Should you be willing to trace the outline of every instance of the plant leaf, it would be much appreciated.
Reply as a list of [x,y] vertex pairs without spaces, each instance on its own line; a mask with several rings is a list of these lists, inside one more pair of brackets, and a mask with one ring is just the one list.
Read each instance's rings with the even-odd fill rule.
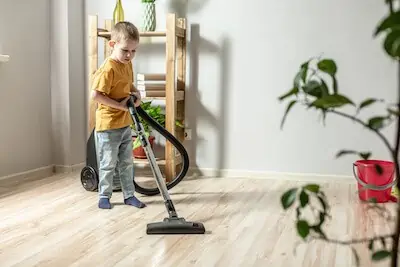
[[301,207],[305,208],[304,207],[309,203],[309,197],[307,193],[303,190],[302,190],[300,194],[300,201]]
[[374,240],[370,240],[368,247],[369,250],[373,250],[374,244]]
[[297,100],[293,100],[288,104],[283,117],[281,123],[281,127],[280,125],[281,129],[282,129],[287,117],[289,112],[294,105],[295,104],[297,103]]
[[314,193],[318,193],[320,189],[320,186],[317,184],[308,184],[304,186],[304,190],[305,189],[309,191]]
[[283,194],[281,198],[281,203],[284,209],[288,209],[294,202],[296,198],[298,188],[293,188],[291,189],[290,189]]
[[373,129],[376,130],[380,129],[384,127],[384,121],[388,118],[386,117],[381,116],[377,116],[372,118],[368,120],[368,126]]
[[392,254],[387,250],[381,250],[374,252],[372,255],[372,260],[375,261],[379,261],[384,259],[390,256]]
[[322,95],[322,86],[319,82],[315,80],[310,80],[312,81],[308,81],[303,87],[303,89],[305,93],[315,97],[320,98]]
[[359,155],[362,159],[367,160],[371,157],[371,152],[360,152]]
[[392,13],[383,19],[378,25],[374,33],[374,36],[376,36],[380,33],[388,29],[392,29],[399,28],[400,24],[400,11],[395,11],[397,12]]
[[321,79],[321,86],[322,96],[326,96],[329,95],[329,90],[327,85],[323,79]]
[[400,116],[400,111],[389,108],[386,110],[390,113],[389,114],[396,116]]
[[308,68],[310,60],[307,61],[301,64],[301,78],[304,83],[305,83],[307,76]]
[[332,76],[334,76],[336,74],[337,70],[337,66],[334,60],[332,59],[322,59],[317,63],[318,69],[331,75]]
[[395,29],[389,33],[384,41],[383,46],[388,55],[389,55],[396,58],[399,57],[400,57],[400,29]]
[[343,106],[349,104],[354,105],[354,104],[350,99],[343,95],[337,94],[333,94],[335,95],[328,95],[320,98],[311,103],[310,105],[319,108],[323,108],[325,109],[330,108],[334,108]]
[[361,109],[366,107],[376,102],[377,101],[378,101],[377,99],[373,98],[368,98],[361,102],[358,109],[361,110]]
[[299,90],[298,87],[293,87],[292,89],[278,98],[281,101],[285,99],[290,96],[297,94],[298,94]]
[[338,92],[338,82],[335,76],[331,77],[333,78],[333,86],[334,94],[337,94]]
[[358,154],[358,152],[353,150],[341,150],[336,154],[336,158],[338,158],[345,155],[352,154]]
[[359,152],[352,150],[341,150],[336,154],[336,158],[338,158],[342,156],[351,154],[355,154],[359,155],[362,159],[366,160],[371,156],[371,152]]
[[302,63],[298,72],[297,72],[293,82],[293,87],[297,87],[297,88],[301,87],[301,82],[302,80],[304,84],[307,76],[308,69],[308,65],[309,61]]
[[310,228],[308,222],[304,220],[301,220],[297,221],[297,231],[300,236],[304,239],[307,237],[310,231]]

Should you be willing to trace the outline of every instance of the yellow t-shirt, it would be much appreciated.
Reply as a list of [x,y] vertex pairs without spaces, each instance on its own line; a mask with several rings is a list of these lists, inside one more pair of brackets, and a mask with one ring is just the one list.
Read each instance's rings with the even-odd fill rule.
[[[121,101],[129,95],[134,81],[132,63],[126,64],[121,63],[111,58],[106,58],[102,65],[98,69],[94,75],[91,89],[96,90],[117,101]],[[125,127],[131,125],[133,122],[129,111],[123,111],[98,103],[95,119],[96,119],[96,131],[100,131]]]

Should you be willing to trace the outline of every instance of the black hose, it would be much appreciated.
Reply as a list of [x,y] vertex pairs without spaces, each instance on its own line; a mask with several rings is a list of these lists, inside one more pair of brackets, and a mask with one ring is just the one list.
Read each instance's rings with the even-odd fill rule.
[[[184,146],[180,143],[178,139],[163,127],[156,121],[144,110],[140,106],[136,108],[137,114],[147,122],[148,122],[151,127],[158,132],[163,136],[169,141],[170,141],[175,148],[180,152],[182,159],[182,167],[180,171],[176,177],[172,181],[172,182],[167,184],[167,188],[170,189],[176,185],[184,178],[188,171],[189,167],[189,157],[187,152]],[[159,189],[147,189],[140,186],[135,183],[136,189],[137,192],[147,195],[155,195],[160,193]]]

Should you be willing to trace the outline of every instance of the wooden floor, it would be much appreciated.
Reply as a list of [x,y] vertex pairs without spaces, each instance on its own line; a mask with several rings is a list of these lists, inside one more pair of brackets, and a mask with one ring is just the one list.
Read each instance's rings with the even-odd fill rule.
[[[97,194],[85,191],[81,186],[78,173],[56,175],[48,178],[30,181],[0,181],[0,266],[41,267],[86,266],[140,266],[180,267],[193,266],[278,266],[301,266],[314,267],[353,266],[352,252],[349,247],[317,242],[309,244],[296,244],[299,240],[294,227],[295,212],[284,212],[280,205],[280,197],[283,191],[300,183],[292,181],[255,179],[199,178],[184,181],[171,191],[178,213],[187,219],[203,222],[207,231],[206,235],[148,236],[145,232],[147,223],[162,220],[166,213],[161,197],[139,197],[149,206],[142,210],[120,204],[122,200],[122,193],[114,193],[112,201],[116,204],[112,210],[101,210],[97,208]],[[341,183],[322,184],[331,204],[334,221],[329,223],[327,230],[332,238],[340,239],[361,238],[370,236],[376,233],[388,233],[392,225],[371,211],[367,211],[364,206],[358,203],[354,183]],[[361,256],[362,266],[389,266],[387,261],[380,265],[371,263],[366,245],[356,247]]]

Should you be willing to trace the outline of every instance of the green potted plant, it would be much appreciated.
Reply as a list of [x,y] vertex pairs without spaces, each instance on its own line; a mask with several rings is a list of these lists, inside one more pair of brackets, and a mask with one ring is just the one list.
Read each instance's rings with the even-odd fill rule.
[[[394,177],[396,181],[394,187],[395,191],[400,192],[400,164],[399,160],[400,150],[400,86],[397,87],[397,100],[393,103],[382,99],[365,96],[359,103],[347,97],[340,86],[337,78],[338,66],[333,58],[320,58],[316,57],[301,63],[298,71],[294,77],[292,88],[279,97],[280,102],[289,99],[283,115],[281,128],[285,122],[289,112],[295,107],[302,105],[305,109],[317,111],[321,114],[324,124],[328,114],[338,116],[352,121],[358,125],[374,133],[387,149],[395,167]],[[326,222],[332,218],[330,212],[330,205],[321,185],[312,183],[302,186],[289,188],[280,196],[280,201],[284,210],[295,209],[295,219],[294,224],[298,234],[305,243],[314,240],[318,240],[339,245],[349,246],[354,256],[356,266],[360,266],[360,257],[354,245],[365,244],[369,251],[371,260],[376,262],[390,258],[390,267],[399,266],[400,226],[400,198],[396,202],[395,225],[392,230],[387,233],[375,233],[366,238],[342,239],[332,238],[325,228]],[[400,58],[400,9],[395,7],[394,0],[385,0],[385,4],[389,6],[389,13],[379,21],[373,32],[374,37],[382,37],[381,46],[388,57],[399,66]],[[339,150],[336,157],[353,154],[360,158],[366,160],[373,154],[369,151],[356,151],[352,149]],[[364,119],[358,115],[366,108],[383,103],[383,112]],[[370,208],[375,208],[384,216],[385,212],[392,213],[386,207],[377,203],[373,198],[364,203]],[[393,143],[383,134],[383,129],[392,123],[396,125]],[[376,175],[383,175],[383,167],[378,164],[374,166]],[[349,113],[339,109],[343,107],[354,108]],[[375,188],[371,183],[364,189]],[[305,216],[311,210],[311,219]]]
[[[156,121],[163,127],[165,127],[165,115],[162,111],[160,106],[152,106],[152,101],[151,101],[141,103],[141,108],[145,111]],[[147,157],[139,139],[132,135],[133,143],[133,157],[140,159],[146,159]],[[148,138],[150,145],[152,149],[154,144],[155,136],[151,134],[152,129],[148,122],[143,119],[140,116],[139,119],[143,126],[145,133]],[[176,125],[183,128],[183,125],[178,121],[176,121]],[[136,130],[135,124],[131,124],[131,129]]]

